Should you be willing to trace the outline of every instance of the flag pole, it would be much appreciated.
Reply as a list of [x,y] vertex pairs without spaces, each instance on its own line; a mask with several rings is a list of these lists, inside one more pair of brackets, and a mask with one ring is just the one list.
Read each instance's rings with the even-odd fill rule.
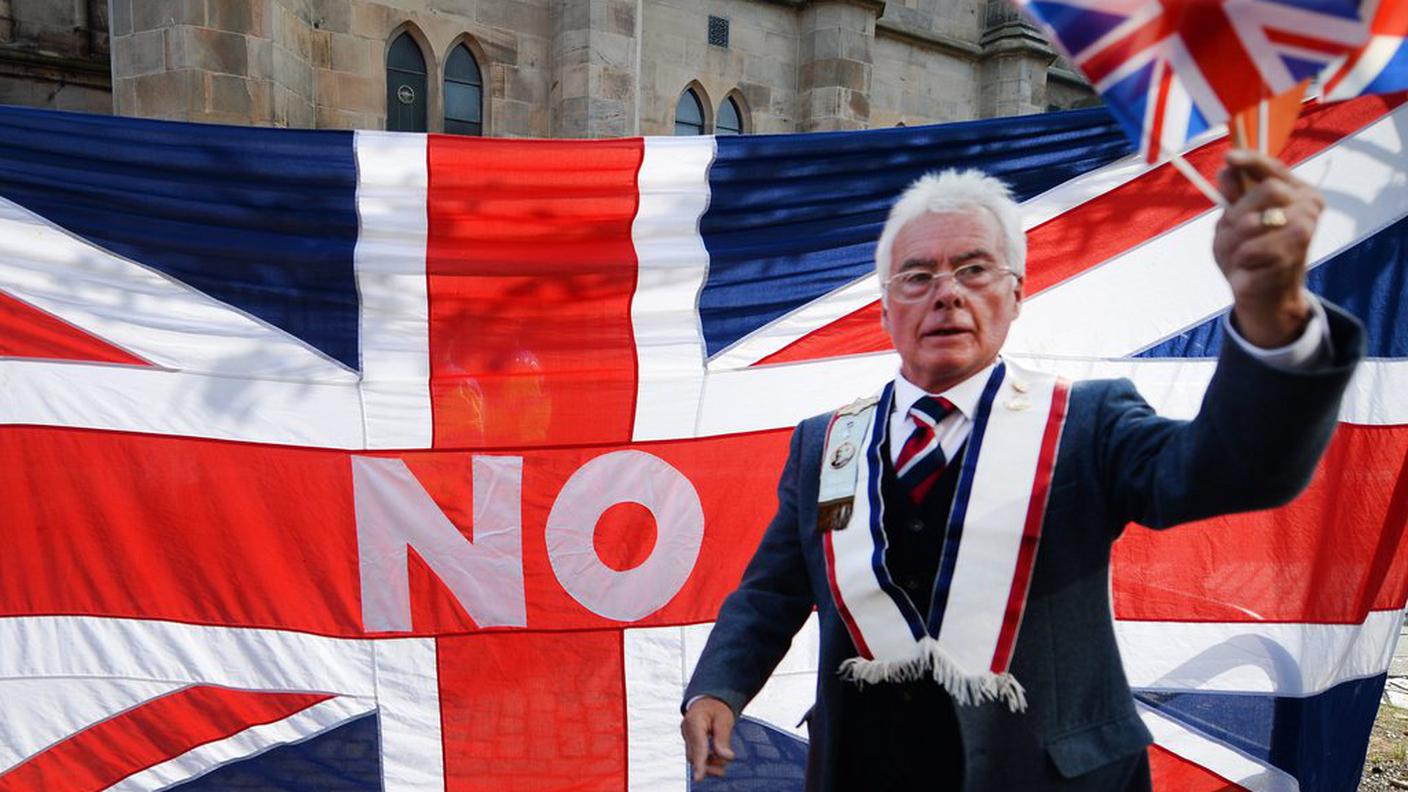
[[1225,210],[1229,206],[1226,198],[1200,173],[1177,152],[1171,152],[1160,146],[1161,153],[1168,158],[1171,164],[1209,200],[1216,206]]

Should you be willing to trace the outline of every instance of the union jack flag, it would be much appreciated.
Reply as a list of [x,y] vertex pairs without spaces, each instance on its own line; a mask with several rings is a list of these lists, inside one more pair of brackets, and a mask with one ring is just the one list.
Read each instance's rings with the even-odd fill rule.
[[[935,167],[978,166],[1009,181],[1022,201],[1030,243],[1024,307],[1003,354],[1070,377],[1129,376],[1162,413],[1192,415],[1211,372],[1230,295],[1207,250],[1216,212],[1168,167],[1141,164],[1104,110],[842,134],[558,141],[216,127],[5,108],[0,121],[0,792],[100,790],[688,790],[678,700],[721,602],[737,583],[766,522],[794,423],[875,390],[898,370],[880,323],[872,250],[889,203],[910,180]],[[1352,789],[1408,594],[1408,292],[1408,198],[1400,184],[1408,109],[1400,95],[1309,108],[1284,158],[1328,196],[1308,287],[1364,319],[1370,352],[1346,399],[1337,436],[1306,494],[1289,507],[1152,533],[1132,526],[1116,546],[1111,590],[1125,667],[1157,744],[1150,752],[1160,789]],[[755,790],[799,790],[806,745],[797,721],[813,700],[817,634],[812,622],[747,712],[730,781]],[[1209,172],[1226,147],[1217,141],[1188,155]]]
[[1145,161],[1153,162],[1177,152],[1211,126],[1222,124],[1233,114],[1293,88],[1364,43],[1376,0],[1018,0],[1074,65],[1087,77],[1109,106]]
[[1404,46],[1408,33],[1408,3],[1382,0],[1370,25],[1370,38],[1365,44],[1350,54],[1343,64],[1335,68],[1332,75],[1325,80],[1324,93],[1326,98],[1331,100],[1346,99],[1361,95],[1393,92],[1408,89],[1408,46]]

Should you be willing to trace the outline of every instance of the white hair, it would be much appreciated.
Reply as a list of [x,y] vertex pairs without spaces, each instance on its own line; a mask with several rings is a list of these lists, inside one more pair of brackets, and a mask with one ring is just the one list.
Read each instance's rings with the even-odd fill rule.
[[1005,183],[980,171],[947,169],[941,172],[927,174],[910,185],[894,203],[878,241],[875,256],[877,274],[882,284],[891,271],[891,256],[895,237],[907,223],[925,214],[959,212],[986,209],[998,220],[1005,264],[1020,277],[1025,273],[1026,237],[1022,228],[1019,208]]

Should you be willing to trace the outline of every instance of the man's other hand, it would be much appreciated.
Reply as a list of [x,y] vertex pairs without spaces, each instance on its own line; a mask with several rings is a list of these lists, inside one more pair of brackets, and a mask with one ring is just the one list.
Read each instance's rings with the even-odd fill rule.
[[1312,314],[1304,285],[1308,248],[1325,201],[1317,189],[1295,177],[1280,160],[1251,150],[1233,149],[1226,156],[1227,167],[1219,174],[1219,187],[1230,203],[1217,225],[1213,246],[1214,256],[1233,291],[1236,327],[1246,340],[1259,347],[1269,349],[1287,345],[1299,337]]
[[707,776],[723,777],[726,765],[735,758],[730,743],[735,717],[729,706],[721,700],[706,696],[698,699],[689,706],[682,720],[681,729],[685,742],[687,760],[691,767],[694,781],[701,781]]

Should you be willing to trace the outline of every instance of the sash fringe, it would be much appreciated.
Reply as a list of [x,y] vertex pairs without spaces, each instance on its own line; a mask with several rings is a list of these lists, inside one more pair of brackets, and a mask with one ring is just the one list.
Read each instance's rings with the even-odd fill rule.
[[1025,712],[1027,705],[1024,688],[1009,672],[998,674],[987,672],[975,675],[965,675],[954,660],[945,653],[936,639],[927,636],[916,643],[917,655],[908,658],[889,660],[872,660],[856,657],[843,661],[838,671],[841,677],[860,686],[885,682],[905,682],[916,681],[929,677],[946,689],[959,705],[973,706],[988,701],[1001,701],[1013,712]]

